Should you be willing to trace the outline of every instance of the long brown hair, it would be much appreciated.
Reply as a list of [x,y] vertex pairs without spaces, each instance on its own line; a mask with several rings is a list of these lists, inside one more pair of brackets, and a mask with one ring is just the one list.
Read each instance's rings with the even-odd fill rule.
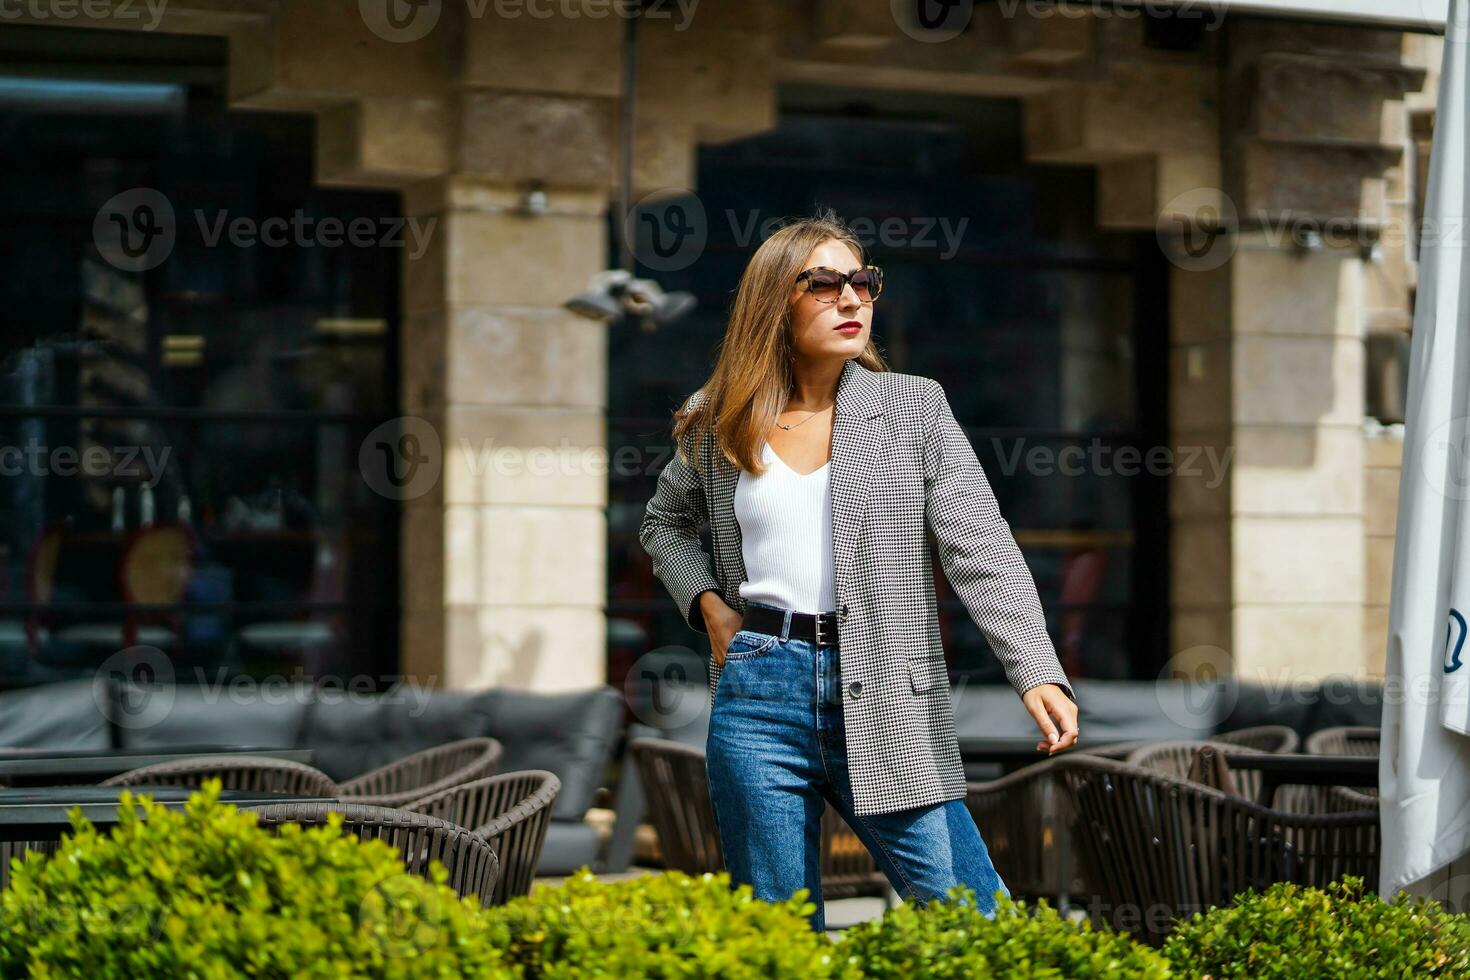
[[[715,449],[740,468],[757,476],[765,472],[759,454],[762,441],[786,406],[793,383],[790,293],[811,252],[825,241],[836,240],[848,246],[865,263],[865,252],[855,233],[828,208],[815,216],[787,223],[758,246],[741,276],[716,364],[709,379],[676,410],[672,436],[682,458],[687,458],[682,445],[687,433],[695,446],[704,433],[714,432]],[[873,371],[890,370],[871,338],[856,361]],[[694,464],[697,468],[701,453],[694,453]]]

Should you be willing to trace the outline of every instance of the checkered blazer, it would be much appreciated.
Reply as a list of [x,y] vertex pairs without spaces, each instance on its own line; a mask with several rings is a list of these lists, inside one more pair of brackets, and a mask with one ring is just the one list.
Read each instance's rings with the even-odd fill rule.
[[[946,577],[989,642],[1017,693],[1054,682],[1076,701],[1050,640],[1034,582],[968,439],[956,421],[940,383],[917,375],[873,371],[849,359],[840,376],[834,414],[829,484],[832,506],[835,589],[848,760],[856,812],[869,815],[964,797],[965,779],[956,737],[950,686],[940,637],[928,530],[932,530]],[[693,629],[707,633],[697,598],[705,590],[716,590],[730,607],[743,613],[747,604],[738,591],[745,578],[741,533],[732,502],[740,470],[717,452],[708,433],[696,451],[686,434],[684,448],[703,465],[697,470],[674,456],[662,471],[640,526],[640,540],[657,575]],[[712,701],[722,670],[710,660],[709,694]],[[701,546],[704,525],[712,527],[713,559]]]

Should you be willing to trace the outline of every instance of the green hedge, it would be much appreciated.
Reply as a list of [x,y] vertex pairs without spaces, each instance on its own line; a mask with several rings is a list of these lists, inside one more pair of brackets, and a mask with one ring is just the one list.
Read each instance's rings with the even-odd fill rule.
[[1432,900],[1397,894],[1390,901],[1364,889],[1361,877],[1347,876],[1321,890],[1280,882],[1262,892],[1248,891],[1238,895],[1232,905],[1195,915],[1178,925],[1163,947],[1180,975],[1225,980],[1292,980],[1305,977],[1363,980],[1382,978],[1470,978],[1470,917],[1449,912]]
[[12,863],[12,884],[0,897],[0,977],[80,978],[195,977],[761,978],[1009,978],[1277,980],[1304,978],[1470,978],[1470,920],[1426,899],[1381,899],[1351,876],[1322,890],[1281,884],[1181,922],[1160,951],[1120,934],[1065,919],[1043,901],[1032,907],[1003,897],[992,920],[976,911],[973,892],[958,888],[922,909],[905,904],[848,930],[835,942],[809,930],[810,904],[804,891],[781,903],[759,902],[745,885],[733,889],[727,874],[692,876],[670,871],[606,884],[584,869],[563,884],[490,910],[454,894],[437,864],[429,881],[408,873],[395,850],[381,841],[364,842],[339,827],[260,829],[253,815],[220,803],[214,781],[177,812],[124,793],[118,826],[103,835],[78,815],[54,858],[34,853]]
[[1069,921],[1043,901],[1031,908],[1002,895],[993,920],[985,918],[974,905],[975,892],[957,887],[951,890],[946,901],[933,901],[922,909],[906,904],[889,910],[881,919],[864,922],[845,931],[838,947],[853,977],[906,979],[915,977],[1029,980],[1036,978],[1115,980],[1160,980],[1170,976],[1169,965],[1159,953],[1125,936]]
[[255,815],[219,803],[216,779],[177,812],[124,792],[118,824],[104,835],[75,813],[72,832],[52,858],[33,852],[12,863],[12,882],[0,898],[0,976],[108,978],[179,977],[509,977],[475,900],[460,900],[444,883],[443,867],[436,868],[437,883],[407,873],[398,852],[382,841],[363,841],[340,830],[340,821],[304,831],[292,824],[276,835],[256,826]]
[[733,888],[727,873],[692,876],[674,871],[603,883],[585,868],[558,887],[538,889],[487,913],[496,940],[507,960],[530,978],[609,977],[670,978],[702,977],[803,980],[839,976],[833,941],[811,929],[808,917],[814,908],[804,889],[785,902],[770,903],[754,898],[749,884]]

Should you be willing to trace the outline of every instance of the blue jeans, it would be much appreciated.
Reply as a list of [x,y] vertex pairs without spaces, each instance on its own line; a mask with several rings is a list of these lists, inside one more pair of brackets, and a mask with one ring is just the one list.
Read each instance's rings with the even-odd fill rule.
[[825,805],[833,805],[861,840],[898,894],[921,906],[959,883],[975,889],[977,907],[988,917],[995,916],[996,892],[1010,894],[991,862],[987,847],[962,799],[875,815],[855,815],[847,763],[838,648],[789,637],[789,618],[782,636],[742,630],[733,637],[715,692],[707,744],[707,775],[726,865],[735,884],[749,883],[756,898],[781,902],[803,886],[816,906],[810,922],[818,932],[826,929],[819,865],[821,845],[820,819]]

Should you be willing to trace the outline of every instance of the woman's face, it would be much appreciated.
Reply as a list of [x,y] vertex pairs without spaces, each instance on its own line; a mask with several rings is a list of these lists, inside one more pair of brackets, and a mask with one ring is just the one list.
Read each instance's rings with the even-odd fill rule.
[[[860,301],[851,284],[845,284],[836,302],[820,302],[808,290],[794,286],[791,294],[792,312],[792,344],[797,359],[816,361],[831,358],[849,359],[861,353],[869,342],[873,306]],[[861,268],[862,263],[850,247],[836,240],[828,240],[814,249],[803,264],[803,271],[822,265],[848,274]]]

